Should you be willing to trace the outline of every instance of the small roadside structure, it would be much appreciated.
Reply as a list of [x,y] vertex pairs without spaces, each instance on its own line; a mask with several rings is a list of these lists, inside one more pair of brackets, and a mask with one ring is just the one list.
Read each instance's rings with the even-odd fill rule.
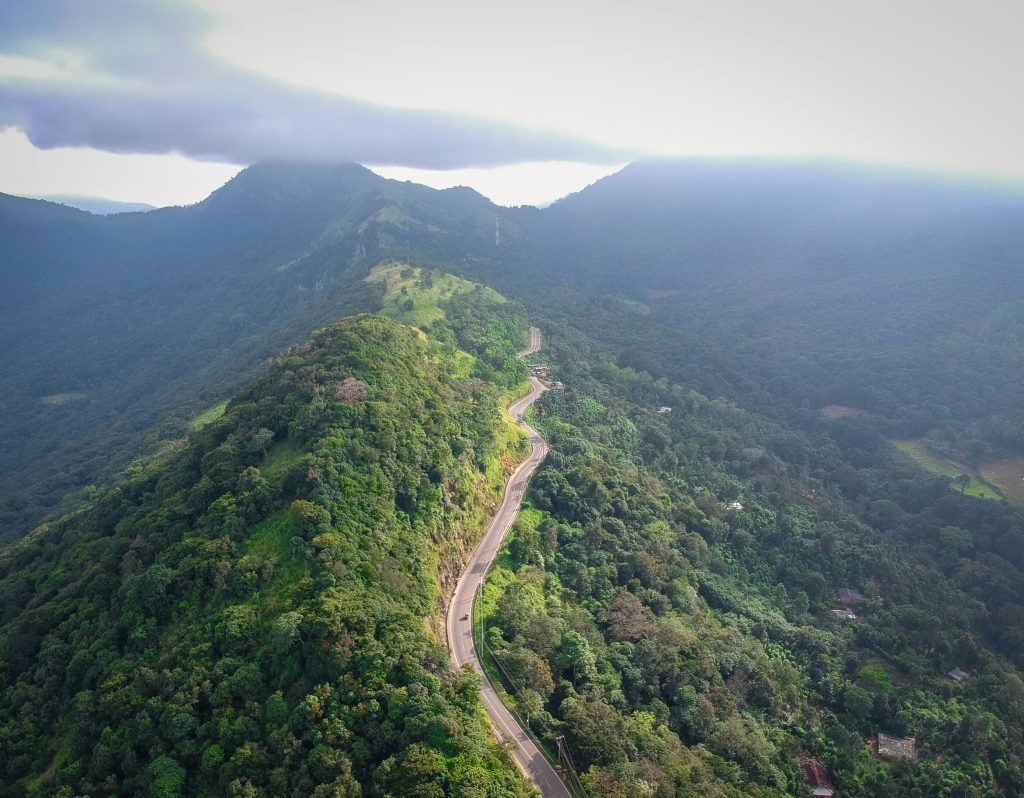
[[970,673],[963,670],[958,667],[950,671],[947,675],[953,681],[960,684],[967,682],[970,678]]
[[837,609],[830,610],[831,614],[838,619],[847,621],[856,620],[857,616],[854,612],[845,608]]
[[550,376],[550,367],[545,363],[538,363],[531,365],[531,371],[534,376],[546,378]]
[[658,414],[668,414],[672,412],[672,407],[668,406],[661,406],[657,411]]
[[560,381],[556,381],[551,387],[552,391],[557,394],[564,394],[565,390],[565,385]]
[[839,603],[849,606],[858,604],[864,601],[864,596],[858,589],[849,587],[841,587],[839,590]]
[[810,795],[828,798],[835,793],[825,768],[818,760],[811,758],[801,759],[800,765]]
[[731,511],[741,511],[744,509],[744,505],[739,501],[733,501],[725,504],[725,509]]
[[877,739],[877,751],[879,756],[889,759],[916,759],[916,739],[912,737],[901,738],[888,735],[883,733],[879,733]]

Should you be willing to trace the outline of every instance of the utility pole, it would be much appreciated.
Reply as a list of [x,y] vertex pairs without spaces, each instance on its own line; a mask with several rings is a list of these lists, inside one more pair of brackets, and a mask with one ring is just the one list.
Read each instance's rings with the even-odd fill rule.
[[586,797],[587,793],[580,780],[570,754],[563,735],[560,735],[555,738],[558,752],[558,761],[566,770],[570,776],[569,783],[577,790],[579,795]]

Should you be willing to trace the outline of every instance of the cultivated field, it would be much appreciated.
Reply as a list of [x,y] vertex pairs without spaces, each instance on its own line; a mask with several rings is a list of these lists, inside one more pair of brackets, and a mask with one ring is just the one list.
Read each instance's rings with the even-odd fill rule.
[[980,471],[984,479],[998,488],[1006,497],[1009,502],[1017,505],[1024,506],[1024,457],[1009,457],[994,460],[982,465]]
[[969,495],[990,499],[1001,500],[1003,496],[994,484],[976,471],[964,465],[945,458],[926,448],[919,440],[893,440],[893,444],[903,452],[911,457],[920,465],[933,473],[952,478],[962,475],[970,476],[970,482],[963,492]]
[[831,419],[853,418],[862,415],[863,411],[857,408],[836,404],[823,407],[821,411],[826,418]]

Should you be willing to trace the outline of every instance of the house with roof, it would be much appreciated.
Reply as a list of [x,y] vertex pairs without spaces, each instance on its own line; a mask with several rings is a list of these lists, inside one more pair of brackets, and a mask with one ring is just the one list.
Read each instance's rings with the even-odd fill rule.
[[847,587],[841,587],[839,590],[839,602],[848,606],[858,604],[864,601],[864,597],[862,593],[855,588]]
[[955,682],[960,684],[964,683],[970,679],[970,673],[963,670],[958,667],[956,667],[947,674],[950,679]]

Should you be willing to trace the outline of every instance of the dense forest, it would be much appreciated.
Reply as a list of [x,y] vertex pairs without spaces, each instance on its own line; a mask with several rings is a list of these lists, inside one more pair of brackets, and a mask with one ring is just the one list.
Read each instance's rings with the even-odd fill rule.
[[435,236],[470,241],[493,234],[493,217],[483,213],[490,203],[471,191],[440,191],[384,180],[358,165],[306,166],[269,163],[251,167],[197,206],[101,217],[56,204],[0,195],[0,344],[6,356],[0,386],[0,541],[15,540],[55,511],[70,494],[111,479],[136,459],[141,466],[186,434],[192,420],[239,389],[280,352],[349,313],[376,310],[380,293],[363,281],[372,266],[408,247],[427,257],[436,250]]
[[[744,161],[636,164],[556,204],[535,220],[530,241],[509,255],[533,285],[540,285],[582,316],[595,312],[620,316],[605,341],[629,352],[632,366],[671,375],[711,396],[728,395],[759,411],[791,420],[803,410],[838,405],[871,417],[875,427],[891,438],[918,438],[931,433],[969,461],[993,455],[1020,455],[1024,441],[1024,372],[1023,368],[1024,278],[1019,256],[1024,247],[1024,189],[860,167]],[[502,283],[511,271],[498,267],[491,278]]]
[[359,316],[328,327],[275,361],[267,374],[231,400],[222,416],[192,433],[181,451],[146,474],[92,497],[68,515],[0,553],[0,770],[4,795],[146,795],[443,796],[528,795],[528,787],[491,738],[479,704],[475,674],[449,672],[438,615],[450,581],[476,539],[522,443],[500,411],[510,388],[521,383],[523,366],[512,357],[524,336],[522,309],[499,306],[491,293],[469,292],[446,319],[435,321],[435,340],[381,317]]
[[[486,640],[523,715],[541,737],[566,736],[591,794],[609,796],[792,795],[803,790],[798,760],[811,754],[827,765],[841,794],[867,796],[1014,795],[1024,788],[1024,738],[1019,719],[1024,708],[1018,584],[1001,591],[990,580],[986,553],[973,560],[969,534],[952,522],[969,523],[971,504],[991,504],[949,493],[944,483],[926,484],[942,515],[915,530],[864,523],[813,473],[839,463],[793,462],[796,454],[815,457],[813,449],[771,422],[751,416],[735,406],[613,364],[592,341],[552,324],[546,356],[571,389],[544,397],[535,420],[552,445],[552,453],[530,488],[531,509],[523,514],[487,591]],[[879,733],[915,736],[918,759],[889,765],[870,754],[866,742]],[[834,616],[843,587],[864,591],[853,621]],[[881,499],[871,508],[876,519],[922,523]],[[967,669],[971,680],[960,686],[946,675],[955,668]]]
[[[528,320],[544,329],[544,359],[566,391],[548,393],[532,413],[552,449],[483,597],[484,635],[494,676],[543,742],[562,737],[592,796],[781,796],[801,793],[803,758],[821,761],[840,795],[979,797],[1024,794],[1024,372],[1023,195],[1020,189],[828,164],[639,163],[547,209],[499,209],[469,190],[436,191],[380,179],[360,168],[255,167],[193,209],[98,219],[67,208],[12,199],[0,212],[13,283],[2,332],[14,367],[5,373],[2,534],[11,540],[50,515],[51,521],[0,554],[0,771],[15,773],[13,794],[100,794],[108,780],[130,794],[519,795],[526,788],[487,736],[471,676],[448,677],[437,624],[440,603],[521,445],[498,411],[526,376],[514,355]],[[376,310],[429,335],[369,316],[331,326],[277,360],[219,414],[215,405],[267,358],[349,311]],[[916,739],[914,757],[887,759],[875,751],[879,734]],[[91,280],[97,289],[83,308],[72,298]]]

